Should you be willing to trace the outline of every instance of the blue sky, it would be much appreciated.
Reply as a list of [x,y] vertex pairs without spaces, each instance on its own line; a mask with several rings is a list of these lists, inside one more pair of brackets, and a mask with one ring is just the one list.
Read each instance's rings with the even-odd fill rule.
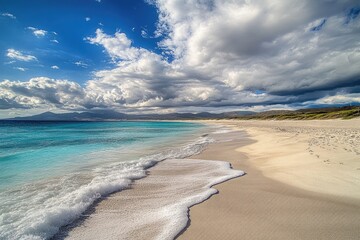
[[298,0],[213,0],[207,1],[185,0],[84,0],[80,1],[18,0],[0,0],[0,118],[35,114],[47,111],[62,112],[107,109],[130,113],[208,112],[220,112],[242,110],[262,111],[272,109],[292,109],[322,106],[336,106],[360,104],[360,5],[358,0],[326,1]]
[[[82,84],[92,78],[92,72],[108,68],[113,65],[108,56],[102,53],[103,49],[90,44],[83,39],[94,34],[96,29],[100,28],[107,32],[113,33],[119,30],[126,33],[133,42],[133,46],[141,46],[159,53],[156,43],[158,39],[142,36],[142,31],[151,32],[155,31],[157,19],[157,14],[155,6],[139,1],[124,0],[120,1],[112,1],[104,0],[99,2],[94,0],[70,1],[72,0],[53,1],[43,0],[39,1],[15,0],[1,0],[1,13],[10,13],[17,18],[6,16],[0,16],[0,28],[3,33],[0,38],[1,61],[0,70],[0,79],[20,80],[25,81],[33,77],[46,76],[53,78],[66,79],[78,82]],[[14,60],[6,56],[7,49],[15,49],[27,55],[35,56],[38,61],[18,61],[10,63]],[[45,35],[35,35],[29,27],[46,31]],[[55,65],[60,69],[51,69]]]

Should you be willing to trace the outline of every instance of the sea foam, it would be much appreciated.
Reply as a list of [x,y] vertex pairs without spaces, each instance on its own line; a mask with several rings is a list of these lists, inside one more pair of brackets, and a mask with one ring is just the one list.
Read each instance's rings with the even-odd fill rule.
[[66,234],[67,239],[150,239],[167,240],[174,239],[187,225],[189,220],[188,215],[188,208],[205,200],[218,191],[211,186],[241,175],[245,172],[231,169],[230,163],[219,161],[215,161],[191,159],[168,159],[153,168],[149,176],[138,181],[134,189],[130,191],[126,191],[119,193],[103,202],[98,205],[94,213],[83,223]]
[[177,179],[176,186],[169,191],[173,197],[172,203],[167,205],[163,204],[164,206],[160,214],[166,220],[166,224],[164,225],[160,234],[155,238],[159,240],[168,240],[173,239],[186,227],[189,220],[188,209],[192,206],[202,202],[218,192],[213,186],[233,178],[244,175],[243,171],[231,169],[231,165],[227,162],[218,161],[198,160],[191,159],[186,161],[177,159],[173,159],[168,163],[173,169],[175,164],[181,167],[186,166],[192,168],[198,168],[197,173],[193,173],[187,178],[182,177]]
[[55,178],[24,185],[20,187],[0,193],[0,239],[48,239],[55,235],[62,226],[69,224],[81,216],[82,213],[98,199],[111,193],[128,188],[133,181],[142,178],[146,176],[146,169],[165,159],[174,158],[183,158],[201,152],[208,143],[212,141],[212,138],[203,137],[186,145],[144,157],[136,161],[119,162],[100,167],[95,168],[90,172],[80,172],[66,175],[60,178]]

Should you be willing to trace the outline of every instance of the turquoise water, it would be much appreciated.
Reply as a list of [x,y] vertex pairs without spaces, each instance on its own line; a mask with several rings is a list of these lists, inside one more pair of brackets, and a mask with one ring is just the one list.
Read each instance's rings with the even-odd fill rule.
[[133,180],[146,176],[146,169],[164,159],[169,158],[185,157],[200,151],[208,142],[207,137],[200,137],[205,128],[200,124],[176,122],[0,122],[0,239],[18,239],[22,238],[37,239],[47,239],[54,235],[60,227],[69,223],[78,217],[97,199],[112,192],[127,188]]
[[127,152],[137,147],[140,149],[152,144],[160,144],[172,138],[183,136],[200,127],[196,124],[168,122],[19,122],[2,122],[0,126],[0,189],[9,185],[26,182],[59,172],[73,171],[75,169],[62,169],[68,165],[82,167],[89,165],[93,161],[106,161],[109,159],[97,159],[86,157],[87,154],[99,151],[110,150],[125,150]]

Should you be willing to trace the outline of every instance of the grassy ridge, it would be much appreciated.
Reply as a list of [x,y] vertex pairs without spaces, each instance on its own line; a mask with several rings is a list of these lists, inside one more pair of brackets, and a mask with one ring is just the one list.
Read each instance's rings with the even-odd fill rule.
[[328,119],[334,119],[338,118],[345,119],[349,119],[357,117],[360,117],[360,107],[358,106],[356,107],[351,107],[329,108],[309,109],[305,109],[293,111],[271,111],[265,112],[244,116],[235,117],[234,119],[251,120],[249,119],[268,120],[305,120]]

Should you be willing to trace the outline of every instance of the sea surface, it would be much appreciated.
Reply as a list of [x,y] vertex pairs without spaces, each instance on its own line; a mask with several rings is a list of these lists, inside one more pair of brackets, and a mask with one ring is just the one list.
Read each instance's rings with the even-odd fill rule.
[[146,169],[167,158],[184,158],[199,152],[212,140],[204,134],[208,131],[207,127],[201,124],[178,122],[20,122],[2,121],[0,125],[0,239],[49,239],[59,231],[60,227],[68,224],[75,220],[98,199],[109,194],[128,188],[133,181],[147,176]]

